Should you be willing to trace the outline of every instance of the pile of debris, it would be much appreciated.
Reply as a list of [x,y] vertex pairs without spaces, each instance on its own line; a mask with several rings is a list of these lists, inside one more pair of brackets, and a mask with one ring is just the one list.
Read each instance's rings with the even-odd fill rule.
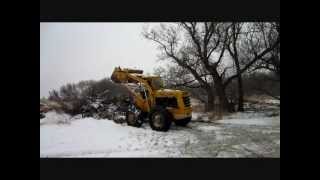
[[116,103],[108,101],[103,100],[103,99],[98,98],[96,99],[92,99],[91,102],[86,103],[86,105],[82,106],[81,110],[81,114],[83,118],[86,117],[93,117],[96,119],[107,119],[115,121],[117,123],[125,123],[125,110],[127,109],[125,101],[116,102]]
[[[106,119],[115,121],[117,123],[124,123],[126,122],[125,118],[125,114],[128,107],[128,103],[130,99],[128,95],[118,94],[117,95],[113,94],[108,90],[105,90],[104,92],[97,94],[93,94],[87,97],[82,100],[78,110],[73,116],[79,116],[83,118],[88,117],[92,117],[96,119]],[[53,110],[70,114],[64,110],[61,105],[59,107],[56,105],[60,103],[51,103],[51,101],[46,101],[45,103],[40,101],[40,119],[44,118],[46,113]],[[68,103],[63,103],[66,104]]]
[[43,103],[40,103],[40,119],[44,118],[45,117],[45,113],[51,110],[50,107]]

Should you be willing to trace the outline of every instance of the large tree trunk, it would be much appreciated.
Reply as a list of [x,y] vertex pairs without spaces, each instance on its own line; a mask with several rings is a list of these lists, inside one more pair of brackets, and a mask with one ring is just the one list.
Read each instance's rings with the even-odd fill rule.
[[[242,76],[240,72],[241,71],[239,61],[237,57],[234,57],[234,61],[236,66],[236,70],[238,75],[237,78],[238,95],[238,108],[237,110],[242,112],[244,111],[243,104],[243,100],[244,102],[243,98],[244,94],[243,89]],[[237,53],[236,54],[237,56]]]
[[238,111],[244,111],[243,104],[243,94],[244,96],[243,89],[242,78],[240,66],[239,60],[237,47],[237,43],[236,42],[238,38],[239,32],[237,32],[235,23],[232,27],[233,33],[233,50],[234,50],[233,54],[229,48],[229,52],[231,52],[234,61],[236,66],[236,70],[238,75],[237,74],[238,84]]
[[215,107],[214,108],[214,104],[215,98],[214,93],[212,89],[207,89],[207,93],[208,97],[205,109],[205,111],[209,112],[207,111],[213,111]]
[[238,111],[244,112],[242,111],[244,111],[243,104],[243,100],[244,102],[243,97],[244,95],[242,82],[242,78],[241,73],[238,77]]
[[232,112],[232,108],[228,100],[225,92],[225,88],[222,83],[223,82],[219,81],[215,83],[215,87],[217,94],[219,98],[219,108],[221,112]]

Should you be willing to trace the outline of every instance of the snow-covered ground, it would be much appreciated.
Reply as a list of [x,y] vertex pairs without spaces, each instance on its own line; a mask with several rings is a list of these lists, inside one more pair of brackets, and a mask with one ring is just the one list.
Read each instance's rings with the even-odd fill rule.
[[91,157],[121,157],[144,156],[179,156],[179,147],[186,139],[192,143],[197,139],[194,135],[185,132],[179,133],[172,131],[166,133],[153,131],[149,127],[139,128],[132,127],[122,124],[117,124],[109,120],[98,120],[91,118],[86,118],[82,119],[74,120],[69,124],[44,125],[40,126],[40,157],[76,157],[80,156]]
[[54,112],[49,112],[44,119],[40,120],[40,157],[280,157],[280,114],[270,116],[270,112],[249,112],[237,113],[224,117],[223,119],[212,122],[197,122],[197,113],[194,114],[194,120],[186,127],[178,127],[173,124],[168,132],[163,132],[153,131],[148,124],[144,124],[141,128],[130,127],[125,124],[117,124],[110,120],[99,120],[91,118],[85,118],[73,117],[63,114],[58,114]]

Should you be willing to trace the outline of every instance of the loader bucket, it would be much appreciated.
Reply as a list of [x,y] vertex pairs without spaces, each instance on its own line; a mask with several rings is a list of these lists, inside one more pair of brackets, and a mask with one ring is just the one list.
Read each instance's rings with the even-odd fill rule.
[[143,74],[143,70],[131,69],[123,69],[129,73]]
[[111,80],[117,83],[127,83],[128,81],[128,79],[127,74],[130,73],[142,74],[143,72],[142,70],[130,69],[122,69],[119,67],[117,68],[115,68],[111,76]]

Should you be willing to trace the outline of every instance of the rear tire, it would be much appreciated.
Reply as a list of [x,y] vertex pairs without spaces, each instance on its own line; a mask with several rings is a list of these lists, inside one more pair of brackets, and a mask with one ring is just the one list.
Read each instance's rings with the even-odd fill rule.
[[156,107],[155,110],[154,108],[150,114],[149,123],[152,129],[158,131],[164,131],[164,132],[168,131],[171,125],[172,121],[172,116],[170,112],[166,109],[162,107]]
[[177,126],[185,126],[191,121],[191,117],[183,119],[180,120],[176,120],[174,121]]

